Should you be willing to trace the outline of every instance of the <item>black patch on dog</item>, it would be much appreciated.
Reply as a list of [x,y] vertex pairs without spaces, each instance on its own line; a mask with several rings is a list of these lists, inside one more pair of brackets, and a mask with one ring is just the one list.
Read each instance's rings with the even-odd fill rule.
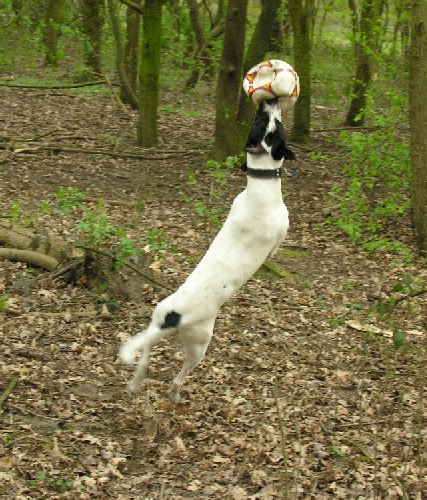
[[179,325],[181,317],[181,314],[178,313],[174,311],[173,311],[166,314],[165,319],[163,325],[159,328],[164,329],[175,328]]
[[286,147],[286,138],[284,128],[282,124],[279,120],[275,119],[275,130],[266,134],[267,127],[269,123],[269,115],[264,109],[264,105],[265,101],[262,101],[257,109],[254,121],[250,129],[245,147],[245,151],[251,154],[262,154],[266,152],[260,143],[264,140],[266,145],[271,147],[271,154],[274,160],[278,161],[284,158],[287,160],[295,160],[296,158],[295,154]]

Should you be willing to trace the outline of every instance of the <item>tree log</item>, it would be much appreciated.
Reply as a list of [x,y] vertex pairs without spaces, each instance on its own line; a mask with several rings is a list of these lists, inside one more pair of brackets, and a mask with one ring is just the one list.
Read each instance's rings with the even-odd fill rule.
[[10,248],[0,248],[0,260],[7,259],[13,261],[25,262],[32,265],[46,269],[49,271],[54,271],[60,263],[56,259],[40,253],[28,250],[21,250]]
[[40,231],[32,230],[18,226],[9,222],[0,220],[0,243],[8,246],[14,249],[25,250],[44,255],[56,260],[58,263],[70,258],[82,258],[84,253],[75,247],[70,243],[57,236],[51,235],[44,231]]

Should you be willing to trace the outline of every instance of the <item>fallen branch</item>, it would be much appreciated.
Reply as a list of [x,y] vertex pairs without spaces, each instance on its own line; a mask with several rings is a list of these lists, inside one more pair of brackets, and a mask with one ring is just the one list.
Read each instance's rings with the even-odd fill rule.
[[31,89],[68,89],[85,87],[89,86],[104,85],[106,84],[105,80],[98,80],[100,81],[87,82],[59,85],[30,85],[20,84],[0,83],[0,87],[22,88]]
[[[173,150],[162,153],[153,149],[147,150],[147,154],[143,154],[123,152],[122,153],[110,150],[96,149],[73,148],[65,147],[59,145],[57,146],[39,146],[15,149],[13,153],[20,154],[24,153],[26,154],[37,153],[43,151],[51,151],[56,154],[60,152],[71,153],[103,155],[107,156],[123,158],[148,159],[153,160],[162,160],[170,158],[174,158],[177,154],[184,155],[198,154],[201,155],[206,153],[206,150]],[[156,151],[155,155],[152,151]]]
[[3,405],[6,400],[12,392],[17,384],[18,380],[18,378],[16,377],[12,379],[12,380],[0,398],[0,413],[4,412],[3,411]]
[[123,103],[115,91],[113,86],[110,80],[106,74],[103,75],[103,76],[112,96],[113,99],[125,115],[129,116],[130,115],[129,111]]
[[[141,314],[129,314],[121,315],[104,312],[99,312],[94,310],[88,311],[79,311],[75,312],[71,311],[55,312],[43,312],[39,311],[29,312],[23,312],[22,310],[5,307],[3,310],[4,313],[22,317],[31,317],[54,318],[63,318],[67,323],[81,318],[100,319],[104,319],[114,321],[118,320],[141,319],[146,319],[147,315]],[[36,358],[42,356],[27,349],[13,350],[14,354],[21,355],[25,357],[32,357]]]

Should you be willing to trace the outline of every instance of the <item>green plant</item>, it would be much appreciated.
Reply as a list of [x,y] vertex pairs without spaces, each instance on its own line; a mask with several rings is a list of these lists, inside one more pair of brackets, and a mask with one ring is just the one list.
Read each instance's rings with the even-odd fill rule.
[[40,200],[39,205],[41,211],[49,212],[52,211],[52,205],[50,200]]
[[8,213],[2,213],[2,217],[9,219],[12,224],[20,222],[24,224],[27,224],[33,220],[32,216],[25,215],[23,212],[23,205],[24,201],[29,200],[26,198],[22,198],[14,202],[10,205],[10,209]]
[[146,245],[145,251],[149,252],[150,251],[154,252],[157,257],[160,254],[164,254],[168,250],[175,252],[177,250],[175,246],[169,244],[168,238],[165,232],[158,229],[152,229],[147,231],[147,237],[142,239]]
[[210,172],[210,176],[213,182],[217,183],[221,186],[225,186],[228,178],[231,173],[231,171],[236,165],[239,159],[239,156],[230,156],[223,162],[218,162],[211,159],[206,162],[205,166]]
[[[97,251],[108,245],[113,248],[108,253],[105,248],[101,251],[114,257],[116,267],[120,267],[126,263],[125,259],[129,257],[141,255],[144,251],[136,247],[136,242],[128,237],[126,230],[122,227],[115,227],[109,220],[108,214],[106,213],[103,200],[100,200],[94,210],[89,208],[86,204],[82,203],[85,199],[85,194],[70,187],[66,188],[61,188],[56,194],[58,200],[59,212],[66,212],[75,208],[82,212],[82,218],[76,222],[76,227],[84,237],[83,246],[85,247],[92,248]],[[164,232],[159,236],[153,229],[154,233],[149,234],[150,250],[160,251],[171,247],[166,244],[167,238]],[[144,210],[145,205],[139,207]],[[45,206],[51,206],[45,202]],[[155,249],[155,242],[157,246]]]
[[83,219],[77,222],[76,226],[85,237],[85,243],[90,246],[94,245],[98,247],[112,238],[116,231],[113,225],[109,222],[108,217],[104,210],[103,201],[102,199],[98,204],[95,212],[88,211],[86,207],[84,209]]
[[0,295],[0,313],[3,313],[5,308],[7,304],[8,297],[6,293],[2,293],[4,294]]
[[[413,305],[409,299],[426,293],[425,281],[418,276],[413,277],[410,273],[405,273],[394,286],[391,290],[388,298],[380,303],[378,307],[378,313],[381,315],[385,315],[391,313],[396,307],[399,304],[406,301],[407,305],[407,313],[411,314],[413,310]],[[400,296],[395,296],[396,292]]]
[[199,202],[194,205],[196,213],[206,217],[212,226],[221,226],[221,221],[217,216],[223,211],[219,207],[215,207],[209,208],[204,202]]
[[129,238],[126,232],[123,228],[118,228],[117,233],[118,241],[115,250],[116,261],[115,264],[117,268],[121,267],[125,263],[125,259],[129,257],[138,256],[142,254],[143,250],[135,248],[135,241]]
[[61,187],[59,191],[55,192],[56,197],[57,195],[58,201],[59,211],[66,212],[72,208],[76,207],[82,210],[87,209],[86,205],[82,203],[85,200],[86,196],[84,193],[71,187],[66,187],[68,188]]
[[[66,479],[49,477],[45,471],[38,471],[36,474],[36,480],[45,484],[48,488],[56,492],[62,493],[68,491],[72,488],[74,483],[74,479]],[[85,491],[85,486],[81,484],[77,487],[81,491]]]

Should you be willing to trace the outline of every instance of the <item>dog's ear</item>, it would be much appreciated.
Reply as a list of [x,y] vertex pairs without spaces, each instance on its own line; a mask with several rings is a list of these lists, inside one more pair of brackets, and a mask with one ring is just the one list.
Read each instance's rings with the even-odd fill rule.
[[292,151],[285,147],[284,159],[289,160],[296,160],[296,156]]
[[265,153],[265,150],[262,148],[261,143],[264,138],[269,121],[269,117],[267,113],[264,112],[264,102],[261,102],[257,109],[255,117],[253,122],[249,131],[248,137],[245,146],[245,151],[254,154],[260,154]]
[[[276,119],[275,122],[276,127],[274,132],[271,133],[271,137],[269,143],[271,140],[271,154],[274,160],[278,161],[283,158],[287,160],[295,160],[296,158],[295,154],[290,150],[286,146],[286,138],[284,128],[281,122]],[[266,143],[268,143],[267,138],[266,139]]]

